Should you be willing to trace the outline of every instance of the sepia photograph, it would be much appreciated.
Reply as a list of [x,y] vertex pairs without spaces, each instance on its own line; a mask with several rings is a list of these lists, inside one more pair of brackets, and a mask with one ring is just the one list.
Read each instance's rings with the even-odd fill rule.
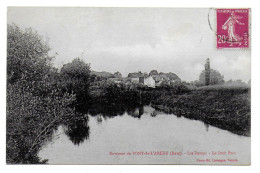
[[63,165],[148,165],[152,164],[167,165],[251,165],[251,8],[197,8],[129,7],[20,7],[8,6],[7,11],[7,50],[6,108],[6,164],[40,164]]

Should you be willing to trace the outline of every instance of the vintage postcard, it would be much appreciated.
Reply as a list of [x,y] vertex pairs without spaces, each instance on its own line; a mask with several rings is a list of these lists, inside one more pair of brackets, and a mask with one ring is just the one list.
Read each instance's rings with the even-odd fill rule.
[[7,22],[7,69],[6,164],[144,164],[241,165],[251,165],[251,30],[251,8],[141,8],[105,7],[8,7]]

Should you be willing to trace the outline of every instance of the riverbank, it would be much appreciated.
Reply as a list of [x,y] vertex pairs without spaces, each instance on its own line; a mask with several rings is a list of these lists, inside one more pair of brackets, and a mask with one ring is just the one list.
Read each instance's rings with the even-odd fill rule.
[[[95,105],[100,105],[102,108],[104,104],[111,107],[134,107],[151,104],[155,108],[165,112],[174,114],[177,116],[183,116],[190,119],[200,120],[207,124],[209,124],[232,132],[239,135],[250,136],[251,117],[250,116],[251,111],[250,94],[250,86],[238,86],[216,85],[197,87],[192,87],[179,84],[181,85],[169,86],[164,86],[153,88],[139,86],[131,88],[125,85],[103,85],[107,87],[99,87],[100,91],[99,94],[91,94],[92,99]],[[97,93],[97,87],[91,91]],[[115,115],[117,111],[113,110],[111,113]]]
[[171,94],[165,92],[157,93],[151,102],[153,107],[160,110],[168,113],[172,113],[178,116],[183,116],[190,119],[200,120],[208,124],[218,127],[222,129],[228,130],[239,135],[250,136],[250,130],[251,120],[250,111],[251,113],[250,104],[250,88],[242,87],[214,87],[210,86],[208,87],[202,87],[184,94]]

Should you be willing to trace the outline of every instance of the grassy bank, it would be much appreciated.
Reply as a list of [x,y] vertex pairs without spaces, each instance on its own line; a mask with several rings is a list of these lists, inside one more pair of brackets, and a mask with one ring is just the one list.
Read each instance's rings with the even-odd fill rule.
[[210,86],[208,87],[202,87],[191,91],[184,94],[176,94],[169,92],[164,91],[160,91],[154,92],[154,96],[152,102],[152,106],[163,111],[174,114],[178,116],[183,116],[187,118],[192,119],[200,120],[206,123],[220,128],[225,129],[237,134],[248,136],[250,136],[250,126],[251,122],[250,111],[250,88],[242,87],[228,87]]

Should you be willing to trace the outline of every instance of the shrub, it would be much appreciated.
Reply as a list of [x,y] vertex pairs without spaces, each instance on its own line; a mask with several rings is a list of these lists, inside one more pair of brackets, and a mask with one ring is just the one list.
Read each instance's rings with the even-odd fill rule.
[[63,66],[60,73],[61,77],[61,80],[63,88],[66,92],[73,93],[77,94],[76,95],[77,100],[78,104],[81,104],[86,102],[89,98],[90,75],[90,65],[85,63],[84,61],[78,58],[76,58],[70,63],[68,63],[64,65]]
[[67,94],[61,94],[60,90],[56,89],[52,90],[46,97],[38,96],[33,95],[30,91],[26,91],[18,82],[12,85],[8,84],[7,97],[7,163],[40,163],[40,159],[36,156],[41,147],[45,142],[51,138],[52,133],[60,122],[66,116],[70,116],[74,114],[74,110],[70,108],[70,104],[74,99],[71,95]]
[[34,82],[41,81],[42,77],[48,72],[51,67],[51,63],[52,57],[48,57],[48,52],[50,48],[47,42],[45,42],[41,36],[35,31],[31,28],[25,29],[24,31],[20,29],[17,25],[13,24],[14,25],[8,25],[7,30],[7,79],[8,83],[13,83],[17,81],[23,77],[29,81],[36,81]]

